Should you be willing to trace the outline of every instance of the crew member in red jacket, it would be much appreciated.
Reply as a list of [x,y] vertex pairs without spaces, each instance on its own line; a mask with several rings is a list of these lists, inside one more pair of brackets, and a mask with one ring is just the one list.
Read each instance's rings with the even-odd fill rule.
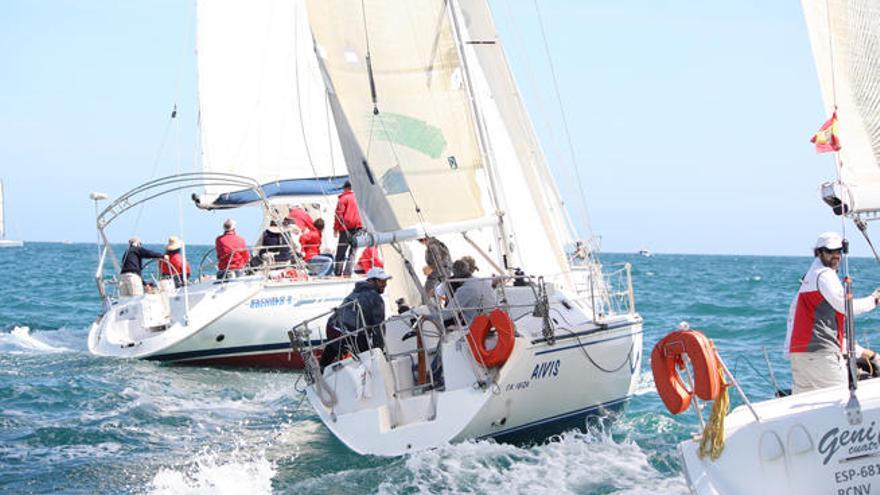
[[314,224],[313,220],[307,211],[303,208],[299,206],[291,208],[287,216],[287,218],[292,220],[300,230],[304,232],[308,229],[314,229]]
[[351,189],[351,181],[346,181],[343,186],[343,191],[338,197],[338,201],[335,212],[334,233],[339,239],[335,259],[335,275],[348,275],[352,273],[356,249],[352,242],[363,226],[354,194]]
[[179,287],[185,284],[191,274],[190,264],[184,260],[182,253],[183,243],[177,236],[170,236],[166,245],[166,250],[165,254],[169,259],[160,263],[160,274],[164,277],[168,277],[174,279],[175,287]]
[[224,229],[224,234],[216,238],[215,242],[216,254],[218,262],[218,267],[217,278],[222,279],[226,278],[233,274],[240,275],[240,270],[244,268],[250,259],[250,254],[247,249],[246,242],[243,237],[239,236],[235,231],[236,223],[234,219],[226,219],[223,225]]
[[372,246],[368,246],[363,251],[358,260],[355,270],[356,273],[367,273],[372,267],[384,268],[384,262],[380,259],[378,247]]
[[328,255],[321,254],[321,243],[325,224],[323,219],[319,218],[313,221],[313,228],[306,230],[300,237],[300,241],[303,251],[303,257],[307,265],[310,275],[319,276],[325,276],[333,273],[333,258]]

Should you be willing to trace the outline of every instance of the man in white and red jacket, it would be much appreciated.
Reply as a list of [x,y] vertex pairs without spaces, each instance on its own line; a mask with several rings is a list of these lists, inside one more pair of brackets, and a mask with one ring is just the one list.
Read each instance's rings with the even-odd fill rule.
[[[826,387],[843,386],[847,383],[847,366],[843,357],[845,308],[844,289],[837,273],[844,245],[844,239],[835,232],[827,232],[820,235],[814,248],[815,258],[809,270],[802,279],[800,288],[790,308],[785,350],[791,361],[793,392],[795,394]],[[873,310],[880,301],[880,288],[871,295],[863,298],[853,299],[853,314],[857,315]]]

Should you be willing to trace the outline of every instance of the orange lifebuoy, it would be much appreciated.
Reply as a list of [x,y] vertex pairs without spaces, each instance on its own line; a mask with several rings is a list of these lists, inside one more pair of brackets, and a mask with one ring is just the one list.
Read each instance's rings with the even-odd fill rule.
[[[678,330],[670,333],[654,346],[651,356],[651,365],[656,389],[667,409],[673,414],[679,414],[689,407],[693,394],[704,400],[715,400],[720,396],[723,386],[719,369],[719,360],[712,342],[702,333],[691,330]],[[684,369],[684,362],[682,357],[685,353],[690,360],[693,370],[694,390],[689,392],[679,375],[677,369]]]
[[[474,357],[488,368],[492,368],[503,365],[512,353],[515,342],[514,325],[507,313],[499,309],[495,309],[487,315],[483,314],[476,316],[470,326],[468,336],[468,342]],[[493,327],[498,335],[495,347],[490,350],[486,348],[485,342],[489,332]]]

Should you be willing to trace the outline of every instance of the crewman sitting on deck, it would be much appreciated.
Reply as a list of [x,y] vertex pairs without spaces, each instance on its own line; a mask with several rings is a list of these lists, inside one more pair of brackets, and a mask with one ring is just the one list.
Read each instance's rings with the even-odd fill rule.
[[324,350],[320,360],[320,365],[322,370],[327,366],[337,360],[342,350],[343,342],[347,340],[355,340],[347,343],[349,352],[356,353],[362,352],[373,347],[384,347],[384,342],[381,326],[385,319],[385,307],[382,295],[387,285],[387,281],[392,278],[381,268],[373,268],[366,275],[367,280],[356,283],[354,289],[343,301],[328,321],[327,330],[327,339],[332,340],[349,333],[357,332],[353,339],[338,340],[327,345]]

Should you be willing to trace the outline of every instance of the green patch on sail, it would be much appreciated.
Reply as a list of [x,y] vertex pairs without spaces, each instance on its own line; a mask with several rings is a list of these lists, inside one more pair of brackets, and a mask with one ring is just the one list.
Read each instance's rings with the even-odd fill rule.
[[430,125],[424,121],[398,114],[390,113],[381,113],[371,117],[380,120],[376,124],[378,139],[408,147],[435,159],[440,157],[447,144],[441,129]]

